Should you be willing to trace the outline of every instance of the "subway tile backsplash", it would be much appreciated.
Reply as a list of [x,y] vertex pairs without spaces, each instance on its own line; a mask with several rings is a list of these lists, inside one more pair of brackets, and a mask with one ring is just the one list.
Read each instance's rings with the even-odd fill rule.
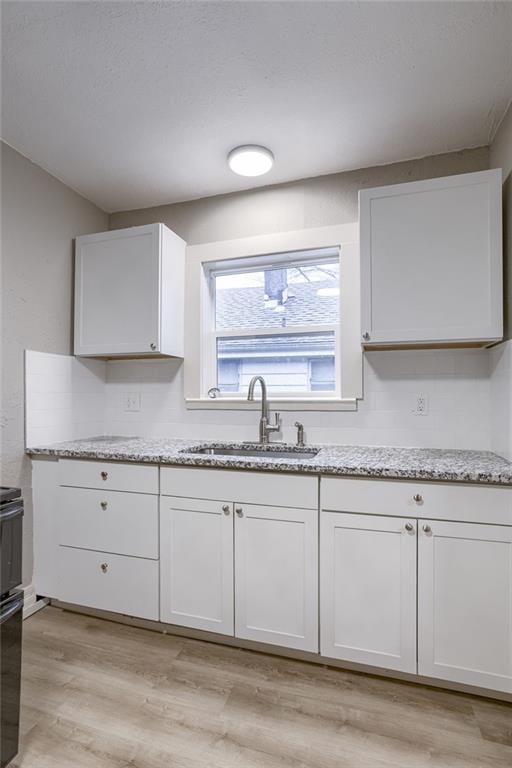
[[[364,363],[364,396],[356,412],[283,411],[283,440],[295,440],[294,421],[298,419],[304,423],[309,443],[377,444],[498,450],[505,456],[511,449],[510,391],[512,376],[512,341],[490,350],[388,351],[366,353]],[[183,364],[177,360],[139,361],[96,361],[27,352],[27,445],[96,434],[114,434],[218,440],[257,440],[258,412],[187,410],[183,398]],[[420,394],[427,410],[419,416],[415,412]],[[138,410],[127,410],[127,398],[134,395]]]

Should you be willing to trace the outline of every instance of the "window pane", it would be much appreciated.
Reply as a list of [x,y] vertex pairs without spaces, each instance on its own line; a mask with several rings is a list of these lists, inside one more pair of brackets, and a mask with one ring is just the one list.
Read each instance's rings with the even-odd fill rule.
[[334,393],[335,389],[335,332],[324,333],[290,334],[267,336],[234,337],[217,339],[217,385],[222,392],[231,392],[246,393],[251,378],[255,375],[264,376],[269,392],[274,395],[282,393],[299,393],[319,391]]
[[225,275],[214,276],[215,288],[216,328],[220,330],[257,328],[279,328],[307,324],[336,324],[339,319],[339,261],[269,269]]

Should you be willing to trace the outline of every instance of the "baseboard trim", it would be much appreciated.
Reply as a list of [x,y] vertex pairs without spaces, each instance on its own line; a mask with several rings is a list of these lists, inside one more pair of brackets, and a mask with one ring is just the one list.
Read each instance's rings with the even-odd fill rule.
[[42,598],[38,600],[34,588],[32,584],[23,588],[24,600],[23,621],[49,604],[49,598]]

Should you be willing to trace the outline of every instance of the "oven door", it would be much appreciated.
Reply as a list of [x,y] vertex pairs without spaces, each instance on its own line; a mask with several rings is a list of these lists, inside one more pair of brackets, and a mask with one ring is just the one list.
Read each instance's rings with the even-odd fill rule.
[[23,593],[19,590],[0,601],[0,724],[0,767],[4,768],[18,752],[20,703],[23,603]]
[[21,584],[22,580],[22,539],[23,503],[20,499],[3,505],[0,509],[0,597]]

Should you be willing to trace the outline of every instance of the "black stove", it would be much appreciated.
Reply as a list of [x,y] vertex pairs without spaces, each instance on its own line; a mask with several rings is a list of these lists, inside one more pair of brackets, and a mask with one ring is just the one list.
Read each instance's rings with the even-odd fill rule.
[[12,487],[6,487],[0,486],[0,505],[6,503],[4,502],[10,501],[16,499],[21,499],[21,489]]
[[0,487],[0,683],[0,768],[5,768],[18,752],[21,666],[23,603],[23,591],[19,588],[22,580],[22,531],[24,507],[20,488]]

